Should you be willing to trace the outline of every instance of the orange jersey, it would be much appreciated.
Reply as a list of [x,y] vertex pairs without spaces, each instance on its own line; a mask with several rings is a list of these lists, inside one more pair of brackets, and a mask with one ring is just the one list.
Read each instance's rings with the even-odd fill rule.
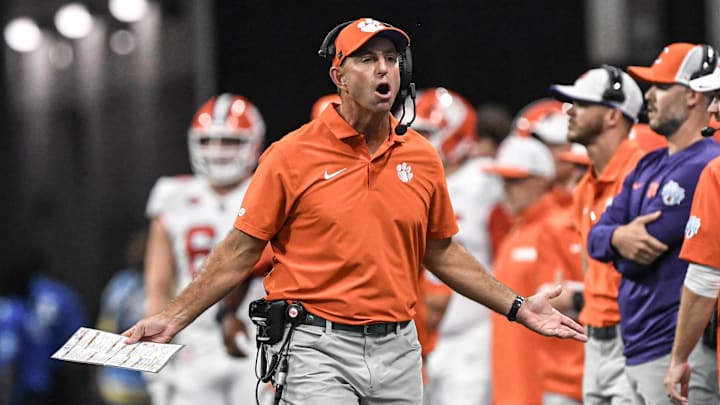
[[700,176],[693,199],[689,219],[686,226],[684,242],[680,254],[680,258],[695,263],[715,268],[720,269],[720,230],[720,223],[716,219],[717,202],[720,195],[720,158],[715,158],[705,167]]
[[[492,390],[495,404],[512,404],[535,405],[541,403],[542,391],[539,358],[537,351],[544,337],[533,332],[518,323],[509,322],[503,314],[492,313]],[[519,295],[528,296],[534,294],[538,288],[537,279],[538,250],[540,234],[544,231],[545,223],[543,219],[555,208],[552,195],[548,194],[516,218],[513,227],[501,243],[493,268],[496,278],[516,291]]]
[[[543,231],[539,234],[536,279],[537,285],[570,281],[581,282],[583,278],[581,259],[581,245],[580,236],[570,214],[572,207],[566,206],[557,208],[549,217],[541,219]],[[582,401],[582,384],[584,361],[584,345],[580,342],[547,337],[543,337],[537,351],[539,359],[540,375],[544,392],[560,394]]]
[[[274,255],[274,268],[264,279],[268,300],[300,300],[310,312],[335,322],[350,324],[407,321],[415,315],[419,277],[427,239],[443,239],[453,236],[458,230],[446,185],[444,171],[436,151],[424,137],[411,129],[403,137],[392,133],[371,157],[364,138],[343,119],[334,108],[326,108],[319,117],[276,142],[262,155],[235,222],[236,228],[254,237],[270,241]],[[392,128],[398,122],[388,114]]]
[[[714,210],[717,209],[717,201],[720,194],[720,157],[714,159],[705,167],[700,176],[693,199],[689,218],[685,230],[685,238],[679,255],[681,259],[720,270],[720,240],[718,236],[720,225],[716,219]],[[718,351],[718,363],[720,366],[720,351]],[[720,329],[718,329],[718,339],[720,339]]]
[[638,161],[645,154],[634,140],[625,140],[618,148],[599,177],[594,176],[592,166],[579,182],[574,192],[573,215],[580,233],[583,247],[583,256],[587,266],[584,279],[584,307],[580,315],[580,320],[582,324],[598,327],[614,325],[620,322],[620,315],[617,302],[618,292],[621,276],[611,263],[605,263],[594,260],[587,255],[587,240],[591,227],[598,221],[605,210],[622,188],[623,182],[627,174],[634,169]]

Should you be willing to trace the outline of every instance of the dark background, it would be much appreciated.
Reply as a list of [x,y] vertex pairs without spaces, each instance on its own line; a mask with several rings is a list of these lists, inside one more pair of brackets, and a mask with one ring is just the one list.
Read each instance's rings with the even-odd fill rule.
[[[3,181],[0,209],[3,241],[14,237],[21,226],[38,232],[51,257],[50,273],[79,289],[92,317],[96,313],[100,291],[112,273],[124,265],[124,243],[132,230],[146,225],[143,209],[151,187],[159,176],[190,172],[185,132],[196,108],[216,91],[242,93],[257,105],[267,121],[268,143],[305,122],[315,99],[334,90],[327,75],[328,65],[315,54],[327,32],[341,22],[369,15],[404,29],[412,39],[415,80],[419,88],[443,85],[464,95],[474,104],[498,101],[514,113],[531,101],[546,96],[549,83],[570,83],[585,70],[596,65],[587,49],[588,1],[568,0],[547,2],[531,1],[329,1],[288,2],[228,0],[204,1],[155,1],[160,18],[155,42],[136,53],[122,57],[106,52],[89,57],[81,43],[72,43],[78,57],[69,68],[50,70],[46,84],[34,80],[28,67],[32,55],[18,54],[5,47],[0,59],[5,75],[0,84],[0,118],[4,129],[0,137],[0,171]],[[629,64],[649,65],[664,44],[677,41],[707,42],[703,1],[630,1],[628,12],[628,42],[616,45],[625,49],[623,60],[608,61],[624,67]],[[54,0],[14,0],[0,2],[0,20],[7,21],[28,7],[49,25],[49,13],[58,7]],[[95,14],[107,13],[104,1],[87,1]],[[639,21],[653,16],[654,28],[650,36]],[[198,3],[208,6],[209,18],[199,19]],[[109,31],[115,25],[103,17]]]

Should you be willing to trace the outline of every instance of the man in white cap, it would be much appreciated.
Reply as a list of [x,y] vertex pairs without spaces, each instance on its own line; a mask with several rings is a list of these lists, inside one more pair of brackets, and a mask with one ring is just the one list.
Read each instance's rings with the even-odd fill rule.
[[[720,288],[720,244],[718,223],[715,219],[717,208],[717,199],[720,194],[720,158],[715,158],[705,168],[700,177],[693,200],[689,218],[685,228],[685,238],[679,257],[689,262],[684,284],[670,363],[665,379],[665,388],[673,404],[687,404],[692,368],[696,367],[692,362],[691,353],[701,339],[708,346],[714,346],[717,353],[717,342],[720,331],[717,327],[717,305]],[[689,84],[693,90],[709,94],[712,98],[708,111],[720,119],[720,69],[715,69],[713,74],[691,80]],[[715,128],[703,129],[703,136],[711,136]],[[713,316],[715,322],[708,324]]]
[[[710,100],[707,95],[693,90],[688,86],[690,79],[712,73],[717,62],[714,49],[708,46],[674,42],[663,49],[651,67],[628,67],[628,74],[651,84],[645,95],[648,106],[649,125],[656,132],[668,138],[668,147],[655,150],[645,155],[626,179],[622,189],[588,234],[587,246],[590,257],[605,262],[612,262],[622,277],[618,291],[621,331],[626,361],[625,369],[636,403],[665,403],[669,401],[662,384],[669,365],[682,287],[688,263],[678,257],[683,238],[683,226],[688,220],[691,202],[700,173],[707,163],[720,154],[720,147],[714,139],[702,139],[701,130],[709,120],[707,109]],[[690,385],[690,402],[700,404],[717,403],[715,388],[710,385],[716,378],[715,354],[707,354],[705,346],[697,345],[697,362],[696,375]]]
[[[493,266],[494,273],[500,281],[525,294],[534,293],[542,283],[558,281],[554,278],[555,268],[550,271],[550,277],[545,278],[539,269],[541,264],[540,256],[544,253],[543,233],[548,227],[548,220],[558,207],[550,192],[555,174],[554,159],[548,147],[534,137],[510,136],[501,143],[495,163],[487,169],[503,178],[506,199],[505,203],[513,220],[513,226],[500,245]],[[544,338],[504,321],[502,317],[492,314],[492,384],[493,402],[499,404],[539,404],[547,393],[546,379],[552,377],[543,373],[540,351],[550,343]],[[552,253],[570,252],[570,246],[565,246]],[[577,372],[577,386],[581,377]],[[563,353],[557,352],[558,357],[564,357]]]
[[627,74],[612,65],[586,71],[571,85],[553,85],[549,88],[554,96],[573,105],[569,110],[568,140],[586,146],[591,166],[575,189],[573,200],[573,217],[580,232],[583,249],[585,272],[582,292],[574,298],[575,309],[580,311],[580,322],[586,326],[588,341],[585,348],[583,383],[583,402],[588,405],[609,403],[616,404],[632,404],[632,398],[629,383],[624,373],[625,361],[622,341],[619,331],[620,316],[617,300],[617,293],[621,275],[615,269],[612,263],[604,263],[587,257],[586,241],[592,225],[596,223],[614,197],[620,191],[624,178],[634,167],[643,154],[636,142],[627,139],[643,103],[641,90],[635,81]]
[[128,345],[144,339],[167,343],[201,313],[247,277],[268,241],[273,251],[273,269],[263,280],[268,295],[250,308],[258,321],[262,353],[267,353],[263,379],[272,380],[276,388],[275,403],[327,405],[342,404],[422,404],[421,354],[412,318],[415,312],[419,270],[423,266],[452,288],[540,334],[585,340],[583,327],[548,304],[561,289],[524,298],[492,277],[453,237],[458,229],[446,186],[442,165],[436,150],[420,134],[395,120],[390,111],[398,94],[411,94],[409,38],[404,31],[368,17],[338,25],[327,35],[318,54],[330,62],[329,74],[342,102],[324,110],[319,117],[271,145],[262,156],[230,232],[205,260],[202,271],[184,291],[160,312],[139,322],[125,332]]

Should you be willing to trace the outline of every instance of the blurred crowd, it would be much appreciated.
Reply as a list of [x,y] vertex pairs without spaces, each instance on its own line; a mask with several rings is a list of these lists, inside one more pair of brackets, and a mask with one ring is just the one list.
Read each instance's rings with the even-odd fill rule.
[[[441,158],[460,233],[454,237],[499,280],[524,296],[563,285],[552,305],[585,326],[589,342],[552,339],[534,333],[454,291],[424,270],[415,320],[422,349],[425,405],[494,405],[658,404],[689,399],[690,404],[719,404],[717,346],[718,242],[713,230],[711,183],[717,187],[718,137],[712,130],[718,125],[720,74],[714,48],[704,44],[672,43],[646,66],[618,67],[604,65],[579,73],[573,83],[548,84],[548,97],[530,101],[517,113],[495,103],[472,104],[459,89],[424,88],[398,105],[396,115],[429,140]],[[243,95],[224,93],[210,98],[189,121],[188,144],[193,174],[159,178],[149,196],[146,213],[149,224],[128,238],[125,268],[117,270],[103,291],[98,320],[91,321],[73,289],[44,275],[43,246],[30,232],[5,245],[0,286],[0,404],[219,404],[270,403],[273,387],[256,381],[254,327],[247,313],[248,302],[263,296],[262,277],[272,266],[272,253],[267,251],[250,279],[222,303],[209,309],[174,340],[186,346],[159,374],[60,362],[49,358],[80,325],[121,333],[145,315],[158,312],[192,281],[211,249],[229,232],[265,142],[265,124],[258,108]],[[308,108],[311,120],[341,103],[337,94],[328,94]]]

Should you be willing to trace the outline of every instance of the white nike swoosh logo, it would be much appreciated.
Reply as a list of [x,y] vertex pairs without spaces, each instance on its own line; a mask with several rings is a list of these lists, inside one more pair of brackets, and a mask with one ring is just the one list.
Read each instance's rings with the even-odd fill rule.
[[325,180],[329,180],[340,174],[346,170],[346,168],[344,168],[332,173],[328,173],[327,170],[324,173],[324,178]]

